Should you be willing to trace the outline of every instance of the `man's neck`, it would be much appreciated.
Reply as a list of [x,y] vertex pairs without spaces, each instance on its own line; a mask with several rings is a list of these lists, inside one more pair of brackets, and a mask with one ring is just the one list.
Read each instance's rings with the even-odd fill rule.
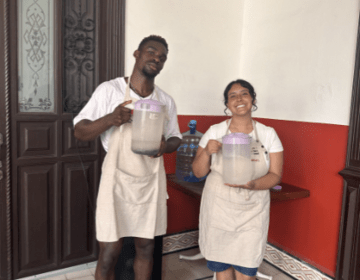
[[139,74],[135,72],[136,73],[133,72],[130,78],[130,81],[126,81],[131,84],[129,84],[131,89],[137,94],[142,97],[146,97],[152,94],[152,93],[154,89],[154,78],[151,79]]

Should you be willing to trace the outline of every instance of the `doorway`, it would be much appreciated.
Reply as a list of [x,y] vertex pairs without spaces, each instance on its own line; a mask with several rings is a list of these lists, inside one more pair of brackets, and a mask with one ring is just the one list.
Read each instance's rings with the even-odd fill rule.
[[[96,86],[102,81],[123,75],[123,62],[124,14],[125,6],[124,1],[108,0],[42,0],[16,1],[4,0],[0,5],[0,41],[0,52],[5,54],[0,60],[0,206],[0,280],[15,279],[89,262],[96,260],[98,251],[95,236],[94,211],[103,153],[99,139],[89,142],[79,142],[74,139],[72,120],[86,103]],[[108,67],[114,60],[108,62],[109,52],[115,52],[119,63],[114,67]],[[112,50],[105,49],[104,44],[119,41]],[[120,25],[115,28],[108,23],[113,19]],[[98,69],[109,69],[102,72]]]

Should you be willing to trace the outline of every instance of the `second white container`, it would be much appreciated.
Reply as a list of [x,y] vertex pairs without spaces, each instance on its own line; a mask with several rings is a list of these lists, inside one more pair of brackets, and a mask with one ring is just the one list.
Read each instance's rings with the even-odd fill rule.
[[223,175],[224,183],[239,185],[243,185],[250,181],[253,173],[253,166],[251,162],[251,138],[248,134],[240,133],[232,133],[223,137],[222,136],[223,171]]

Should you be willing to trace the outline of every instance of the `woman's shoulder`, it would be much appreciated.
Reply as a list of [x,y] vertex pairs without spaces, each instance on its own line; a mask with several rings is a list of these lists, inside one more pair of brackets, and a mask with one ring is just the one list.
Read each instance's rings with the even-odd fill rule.
[[257,122],[256,125],[259,137],[262,142],[266,147],[267,150],[271,153],[279,152],[283,151],[283,147],[281,141],[273,127],[267,126],[261,123]]
[[209,129],[210,130],[215,133],[219,132],[223,132],[227,127],[227,125],[226,120],[225,120],[221,122],[216,124],[211,125]]
[[275,129],[273,127],[267,126],[257,121],[256,122],[256,127],[258,131],[258,133],[262,133],[266,134],[275,132]]

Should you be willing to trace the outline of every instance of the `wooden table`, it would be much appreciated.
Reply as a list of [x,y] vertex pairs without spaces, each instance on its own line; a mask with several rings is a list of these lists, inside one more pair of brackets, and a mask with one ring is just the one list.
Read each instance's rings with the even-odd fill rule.
[[[284,183],[281,183],[282,189],[279,191],[271,190],[270,195],[271,193],[271,201],[274,202],[284,201],[303,198],[311,196],[309,190],[298,187]],[[205,181],[195,183],[191,182],[187,182],[181,181],[176,178],[175,174],[167,174],[168,185],[182,192],[198,199],[202,198],[201,197],[205,182]]]

